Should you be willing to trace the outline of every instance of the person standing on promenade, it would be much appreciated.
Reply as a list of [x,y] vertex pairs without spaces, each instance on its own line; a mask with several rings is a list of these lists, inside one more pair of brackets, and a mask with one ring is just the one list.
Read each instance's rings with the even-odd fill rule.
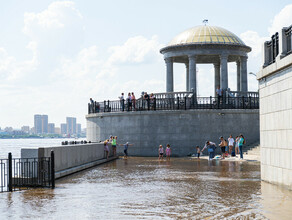
[[166,153],[166,159],[169,160],[170,160],[171,150],[171,149],[169,144],[168,143],[165,151]]
[[162,159],[163,159],[164,150],[162,145],[160,145],[158,150],[159,156],[158,160],[159,158],[159,160]]
[[232,153],[233,148],[234,144],[234,140],[231,134],[230,137],[228,139],[229,153],[230,156]]
[[221,90],[219,85],[216,90],[217,99],[218,109],[219,107],[219,106],[222,101],[222,95],[223,93],[222,88]]
[[243,144],[245,144],[245,140],[243,135],[241,134],[240,133],[239,145],[238,143],[239,147],[240,155],[240,159],[243,159]]
[[202,152],[207,148],[208,148],[209,156],[209,160],[212,160],[214,158],[215,154],[215,152],[216,144],[210,141],[207,141],[205,144],[205,145],[201,151]]
[[[149,103],[150,99],[149,94],[148,96],[147,92],[145,92],[143,98],[143,100],[146,102],[148,111],[150,106],[149,104],[151,103]],[[143,106],[147,107],[144,105],[143,105]]]
[[136,101],[135,97],[134,92],[132,92],[132,96],[131,97],[133,110],[136,110],[136,106],[135,105]]
[[127,103],[128,109],[126,110],[131,111],[132,109],[132,99],[131,94],[129,91],[127,99]]
[[119,96],[120,102],[120,106],[121,110],[124,110],[124,93],[121,93],[121,96]]
[[90,113],[95,113],[94,108],[94,101],[91,97],[90,99]]

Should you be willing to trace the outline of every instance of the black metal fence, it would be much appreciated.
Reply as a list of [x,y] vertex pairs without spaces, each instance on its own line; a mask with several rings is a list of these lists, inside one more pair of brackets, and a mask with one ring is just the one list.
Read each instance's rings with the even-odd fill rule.
[[292,25],[290,26],[286,29],[285,30],[285,34],[287,41],[286,39],[287,45],[287,54],[291,54],[292,52],[292,47],[291,42],[292,44],[291,40],[292,42],[291,38],[292,40]]
[[247,96],[237,97],[223,97],[219,98],[215,97],[200,97],[196,98],[192,96],[186,96],[184,97],[157,98],[149,99],[145,99],[141,98],[133,101],[125,100],[112,101],[96,102],[92,104],[88,103],[88,114],[103,112],[110,112],[133,111],[161,110],[177,110],[200,109],[259,109],[259,96],[253,96],[245,97]]
[[51,157],[33,158],[13,158],[11,153],[8,154],[8,159],[0,159],[0,192],[10,192],[18,190],[25,189],[31,187],[49,187],[54,188],[55,186],[54,156],[53,150],[51,153]]

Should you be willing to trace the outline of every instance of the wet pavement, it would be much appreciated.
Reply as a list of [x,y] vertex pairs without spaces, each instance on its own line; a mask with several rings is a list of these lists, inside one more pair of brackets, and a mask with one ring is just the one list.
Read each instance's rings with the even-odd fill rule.
[[260,181],[260,163],[243,161],[198,160],[194,158],[171,158],[171,161],[159,161],[155,158],[130,157],[128,160],[120,159],[70,176],[57,181],[56,189],[34,189],[17,192],[0,194],[0,205],[1,219],[26,219],[31,218],[54,219],[177,219],[291,219],[292,211],[292,192],[270,184]]

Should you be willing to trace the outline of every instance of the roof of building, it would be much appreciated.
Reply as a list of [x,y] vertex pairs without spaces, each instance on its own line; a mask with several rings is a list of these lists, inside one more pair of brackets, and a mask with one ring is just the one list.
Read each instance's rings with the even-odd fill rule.
[[242,40],[237,36],[233,33],[223,28],[215,26],[203,25],[201,26],[196,26],[192,28],[186,30],[181,33],[174,38],[173,39],[167,46],[192,45],[195,44],[216,44],[231,45],[246,46]]

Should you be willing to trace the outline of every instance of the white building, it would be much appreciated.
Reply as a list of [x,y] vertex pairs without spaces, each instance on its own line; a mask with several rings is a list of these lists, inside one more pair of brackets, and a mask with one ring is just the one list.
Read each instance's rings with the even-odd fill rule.
[[292,51],[291,47],[292,43],[291,33],[292,29],[292,24],[291,26],[283,29],[273,35],[271,41],[265,42],[264,47],[264,64],[261,71],[256,75],[259,82],[260,106],[260,134],[261,156],[261,178],[265,181],[282,185],[292,190]]

